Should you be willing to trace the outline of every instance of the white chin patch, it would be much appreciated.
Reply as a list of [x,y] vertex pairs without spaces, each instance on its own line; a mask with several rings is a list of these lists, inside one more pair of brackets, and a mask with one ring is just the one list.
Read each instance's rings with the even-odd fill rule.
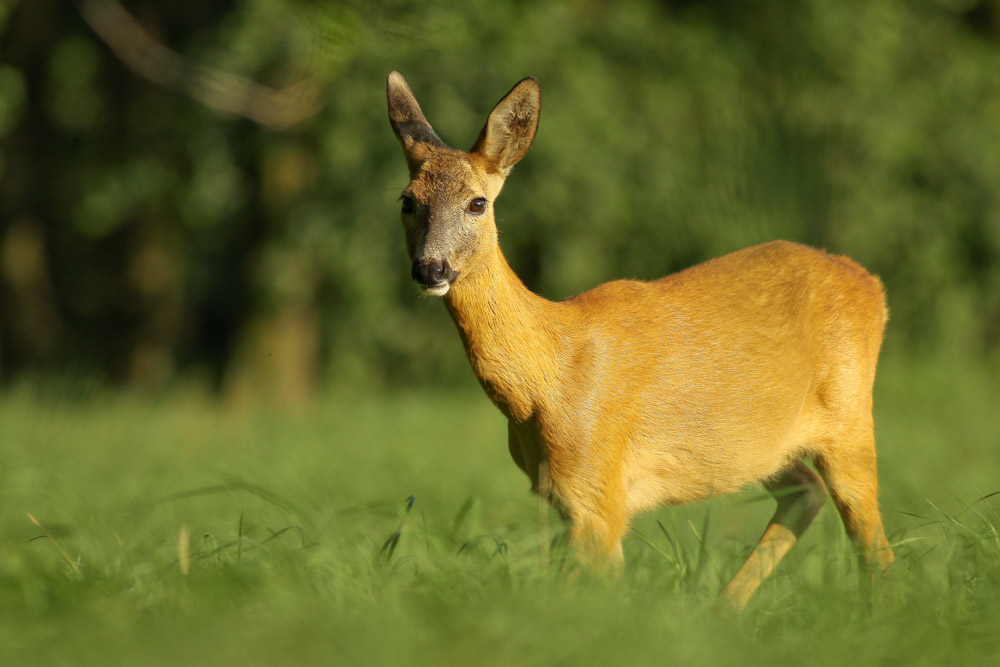
[[450,285],[447,281],[432,287],[422,288],[424,294],[429,296],[438,297],[444,296],[450,290]]

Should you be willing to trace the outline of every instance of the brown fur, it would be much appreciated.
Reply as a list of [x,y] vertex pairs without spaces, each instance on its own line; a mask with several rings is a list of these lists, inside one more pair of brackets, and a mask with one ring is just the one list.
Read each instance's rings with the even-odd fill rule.
[[[621,542],[631,515],[664,503],[683,503],[734,492],[758,480],[777,495],[778,508],[757,548],[723,592],[728,601],[741,608],[809,524],[830,490],[847,529],[866,559],[885,569],[893,560],[879,517],[872,412],[872,386],[887,313],[881,282],[852,260],[789,242],[777,241],[743,249],[653,282],[612,281],[563,302],[553,303],[530,292],[511,270],[499,248],[492,206],[511,167],[526,154],[537,127],[541,99],[535,79],[522,80],[495,108],[470,153],[447,149],[430,128],[403,78],[394,71],[387,80],[390,118],[407,157],[412,179],[403,194],[414,202],[414,213],[403,216],[412,261],[446,261],[458,272],[453,284],[428,288],[442,297],[458,329],[474,371],[488,395],[508,419],[511,458],[570,518],[570,542],[587,561],[621,562]],[[477,196],[488,200],[485,214],[469,214],[468,202]],[[800,460],[811,455],[822,478]]]

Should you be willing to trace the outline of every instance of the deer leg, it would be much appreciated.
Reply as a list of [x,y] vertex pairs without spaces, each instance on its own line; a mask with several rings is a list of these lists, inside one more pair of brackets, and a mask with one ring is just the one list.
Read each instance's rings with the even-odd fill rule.
[[543,580],[547,580],[550,567],[550,538],[549,523],[551,484],[548,473],[548,462],[543,460],[538,463],[538,480],[537,484],[538,494],[539,546],[540,569],[542,573]]
[[570,546],[577,561],[584,565],[587,572],[603,577],[615,579],[622,574],[624,567],[624,559],[621,541],[622,535],[610,531],[603,521],[573,520],[569,535]]
[[796,461],[793,466],[784,471],[777,479],[766,482],[765,486],[777,500],[777,508],[756,548],[725,588],[721,596],[727,604],[737,609],[742,609],[756,592],[764,579],[769,576],[779,562],[793,546],[812,521],[824,503],[827,495],[826,488],[820,476],[801,461]]
[[571,507],[568,512],[571,524],[569,534],[569,542],[575,557],[590,569],[616,575],[622,571],[624,564],[622,541],[626,528],[627,521],[623,503],[611,505],[605,497],[598,511],[587,508]]
[[855,439],[861,445],[848,449],[830,450],[816,457],[816,467],[825,479],[848,534],[858,549],[862,568],[862,577],[867,573],[869,583],[873,582],[877,570],[884,571],[895,559],[885,535],[877,500],[878,488],[876,459],[873,434],[867,432],[866,437]]

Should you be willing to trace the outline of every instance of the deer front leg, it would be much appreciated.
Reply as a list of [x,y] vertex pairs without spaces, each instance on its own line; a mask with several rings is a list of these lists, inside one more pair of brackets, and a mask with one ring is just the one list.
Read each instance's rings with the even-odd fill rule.
[[540,568],[543,578],[547,580],[550,569],[550,543],[549,520],[551,489],[551,483],[549,478],[547,461],[543,460],[538,463],[537,493],[538,498],[539,540],[539,548]]
[[627,526],[627,519],[623,502],[615,498],[602,497],[585,504],[573,503],[568,509],[570,528],[568,537],[570,546],[575,558],[589,569],[616,576],[622,572],[624,565],[622,542]]

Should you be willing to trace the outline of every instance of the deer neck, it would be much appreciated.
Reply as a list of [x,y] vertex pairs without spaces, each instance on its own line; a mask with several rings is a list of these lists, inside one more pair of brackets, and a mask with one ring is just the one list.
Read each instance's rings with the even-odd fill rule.
[[455,283],[444,298],[449,312],[458,328],[474,372],[490,398],[507,417],[516,421],[526,421],[534,415],[538,406],[551,391],[557,375],[563,338],[559,333],[559,304],[551,302],[531,292],[515,274],[497,246],[493,250],[484,265]]

